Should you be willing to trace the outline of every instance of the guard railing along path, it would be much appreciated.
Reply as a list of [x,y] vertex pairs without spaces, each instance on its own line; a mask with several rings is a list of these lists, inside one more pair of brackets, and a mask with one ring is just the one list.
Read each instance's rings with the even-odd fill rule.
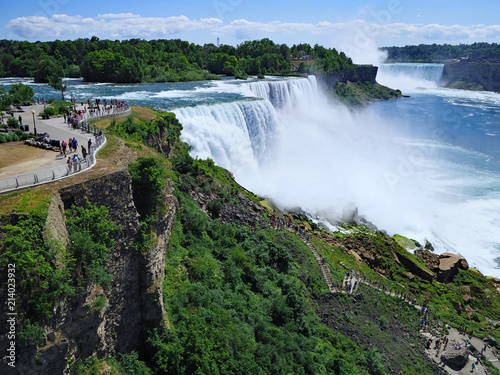
[[124,108],[117,108],[111,111],[103,111],[99,114],[91,116],[84,116],[84,118],[78,121],[77,128],[87,133],[91,133],[95,136],[93,143],[88,151],[88,155],[84,159],[68,164],[8,177],[0,179],[0,193],[4,193],[13,191],[59,180],[75,175],[91,168],[96,164],[96,152],[106,144],[106,138],[100,129],[93,125],[87,124],[89,118],[96,119],[110,117],[125,116],[130,113],[130,107]]

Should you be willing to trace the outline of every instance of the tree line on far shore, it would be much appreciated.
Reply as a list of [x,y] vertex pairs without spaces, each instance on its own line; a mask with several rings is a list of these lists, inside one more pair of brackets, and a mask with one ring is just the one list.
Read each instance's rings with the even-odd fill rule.
[[83,78],[88,82],[136,83],[141,82],[171,82],[213,79],[219,79],[219,74],[224,74],[245,80],[250,75],[262,76],[266,74],[292,74],[292,61],[296,65],[295,70],[304,73],[308,72],[317,74],[332,73],[353,67],[352,60],[342,52],[317,45],[300,44],[290,47],[285,44],[277,44],[269,39],[246,41],[237,46],[207,44],[203,46],[179,40],[150,40],[133,39],[121,41],[101,40],[95,37],[70,41],[34,42],[6,40],[0,40],[0,77],[34,77],[35,82],[46,83],[63,91],[62,77]]
[[441,45],[436,44],[428,45],[423,44],[400,47],[385,47],[381,49],[388,52],[387,62],[429,63],[441,63],[450,60],[464,59],[467,61],[496,63],[500,63],[500,44],[496,43],[474,43],[470,45],[466,44],[454,45],[445,44]]

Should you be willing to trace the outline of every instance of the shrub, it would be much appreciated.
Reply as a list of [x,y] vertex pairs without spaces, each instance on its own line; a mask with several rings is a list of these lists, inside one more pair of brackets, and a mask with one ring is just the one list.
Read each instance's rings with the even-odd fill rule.
[[25,324],[22,325],[18,335],[19,340],[26,343],[31,342],[35,343],[37,346],[41,345],[43,339],[46,332],[44,328],[37,323],[31,324],[28,319]]
[[68,107],[71,107],[71,104],[67,104],[63,102],[59,102],[55,105],[54,112],[60,115],[67,113]]
[[45,222],[45,215],[32,214],[28,216],[22,216],[15,225],[6,225],[1,229],[5,235],[1,241],[0,252],[0,267],[5,268],[7,263],[16,263],[16,271],[17,305],[29,314],[33,313],[43,315],[50,315],[55,302],[74,293],[73,289],[70,285],[70,275],[72,267],[72,259],[62,246],[55,243],[47,243],[44,239],[43,234]]
[[20,125],[18,119],[14,117],[9,117],[7,120],[7,124],[9,128],[19,128]]
[[109,287],[112,276],[106,273],[105,266],[109,259],[109,255],[114,247],[114,240],[110,233],[119,228],[113,222],[107,219],[108,211],[107,207],[98,207],[92,204],[88,203],[81,207],[73,207],[67,214],[67,225],[70,236],[70,247],[76,259],[77,265],[81,268],[84,273],[83,283],[89,283],[93,281],[102,286]]
[[207,208],[210,213],[212,217],[216,218],[219,217],[221,209],[222,209],[223,201],[223,199],[219,198],[214,200],[213,200],[208,203]]
[[42,115],[42,118],[47,118],[51,116],[54,116],[56,113],[55,109],[52,107],[46,107],[40,114],[41,117]]

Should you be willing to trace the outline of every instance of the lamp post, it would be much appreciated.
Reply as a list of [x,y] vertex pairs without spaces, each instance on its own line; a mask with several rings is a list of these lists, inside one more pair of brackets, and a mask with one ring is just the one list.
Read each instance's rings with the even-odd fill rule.
[[36,125],[35,114],[35,110],[31,110],[31,112],[33,117],[34,133],[36,137],[37,134]]

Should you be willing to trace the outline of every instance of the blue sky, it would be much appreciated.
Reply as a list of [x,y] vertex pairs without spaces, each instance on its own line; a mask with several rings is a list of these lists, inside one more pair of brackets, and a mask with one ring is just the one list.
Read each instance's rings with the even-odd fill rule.
[[67,0],[17,0],[2,3],[0,18],[0,39],[43,41],[59,39],[64,40],[96,36],[102,39],[118,39],[141,38],[147,40],[161,38],[178,38],[199,44],[216,43],[219,36],[221,43],[236,45],[246,40],[268,38],[278,43],[316,43],[346,51],[357,63],[370,62],[377,57],[376,47],[394,45],[446,43],[500,42],[500,0],[481,1],[459,0],[395,0],[373,1],[349,0],[289,1],[237,0],[181,0],[173,1],[87,0],[83,1]]

